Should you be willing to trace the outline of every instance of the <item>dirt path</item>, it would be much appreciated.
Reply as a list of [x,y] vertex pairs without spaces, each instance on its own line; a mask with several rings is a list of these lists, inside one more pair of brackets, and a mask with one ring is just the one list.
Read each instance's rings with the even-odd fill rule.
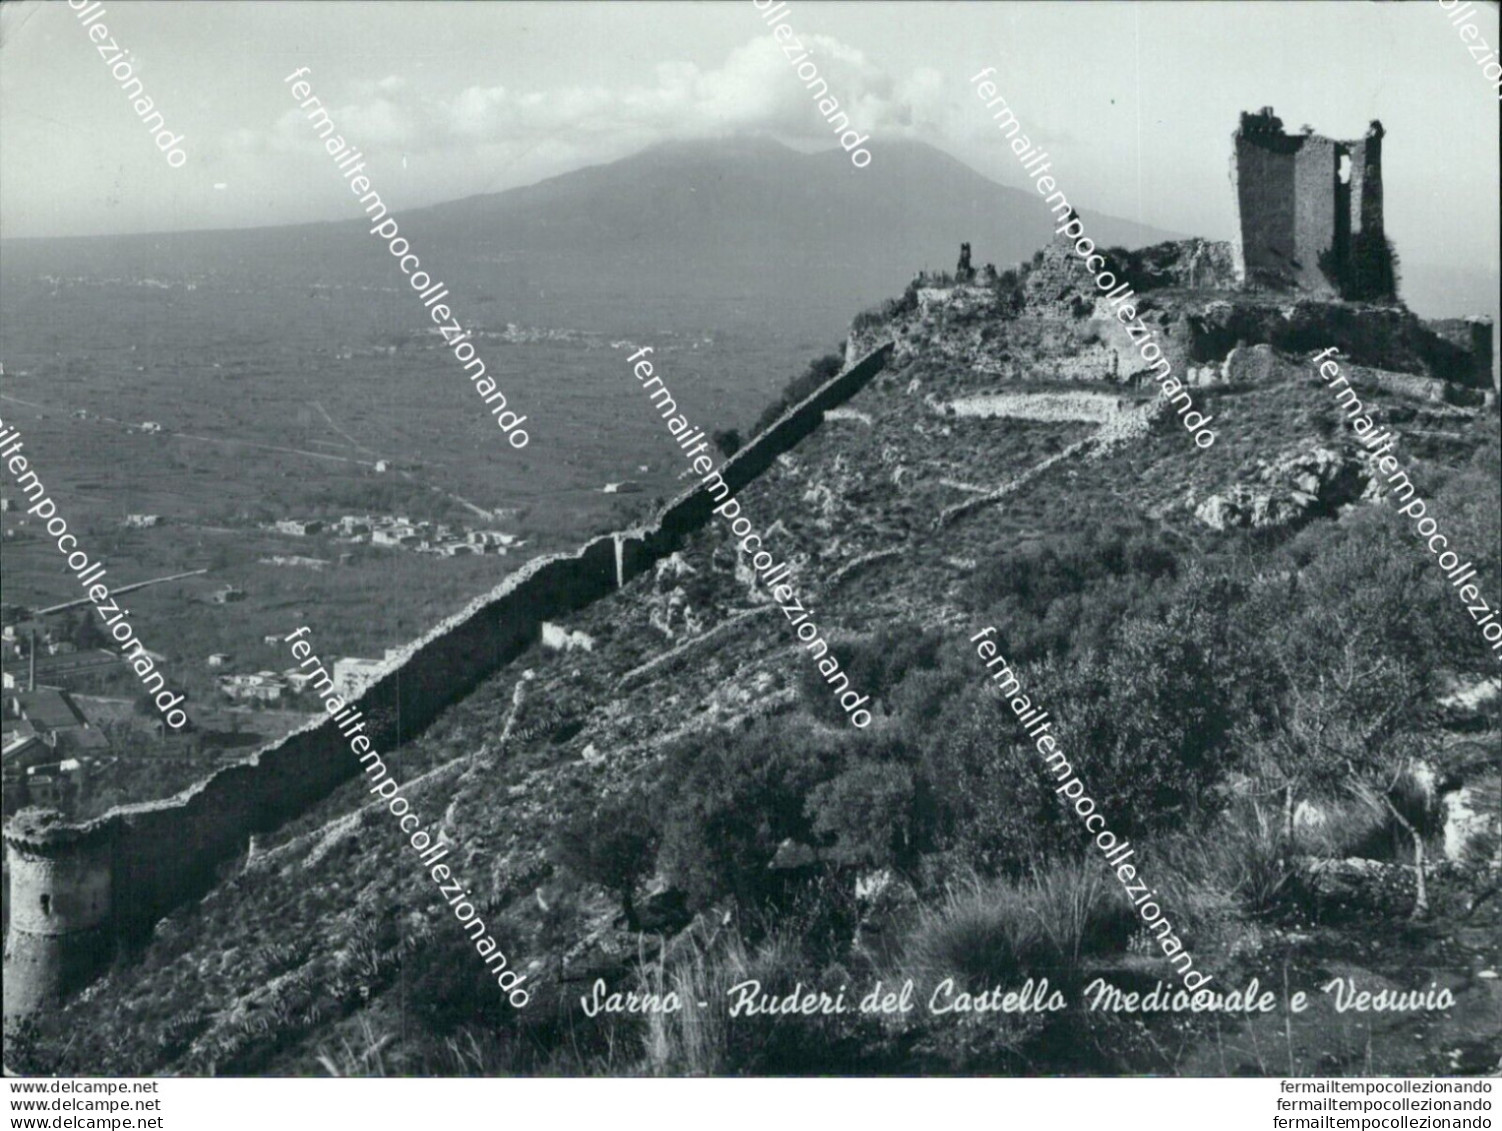
[[357,450],[373,455],[378,454],[361,444],[357,440],[338,425],[320,402],[315,400],[309,403],[320,413],[331,428]]

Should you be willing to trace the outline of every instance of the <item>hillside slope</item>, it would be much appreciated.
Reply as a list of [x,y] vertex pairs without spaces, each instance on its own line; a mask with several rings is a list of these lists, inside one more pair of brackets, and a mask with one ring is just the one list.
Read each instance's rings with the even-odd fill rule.
[[[412,801],[452,842],[450,862],[530,989],[525,1011],[511,1011],[362,782],[353,782],[260,845],[204,901],[169,915],[150,941],[23,1044],[23,1067],[75,1073],[1060,1072],[1322,1075],[1488,1072],[1502,1055],[1496,848],[1497,710],[1440,708],[1453,683],[1486,689],[1496,664],[1408,525],[1396,517],[1300,345],[1231,339],[1196,359],[1195,401],[1216,418],[1217,443],[1202,451],[1132,368],[1036,279],[1020,292],[951,288],[860,332],[902,341],[898,362],[737,499],[875,718],[854,729],[814,661],[722,525],[564,626],[569,632],[498,675],[388,760]],[[1118,1016],[1079,1009],[1092,978],[1146,991],[1175,971],[1130,912],[1011,715],[986,690],[986,668],[969,639],[989,624],[1033,703],[1044,706],[1111,826],[1131,837],[1167,913],[1219,990],[1290,985],[1315,999],[1308,1017]],[[1403,463],[1495,596],[1499,580],[1496,408],[1451,404],[1441,381],[1358,357],[1350,369],[1377,421],[1401,431]],[[727,1018],[727,989],[752,977],[778,993],[914,981],[922,1002],[948,978],[973,991],[1045,976],[1071,998],[1062,1014]],[[1446,988],[1454,1006],[1410,1013],[1337,1012],[1324,988],[1340,977],[1364,990]],[[612,989],[681,993],[683,1013],[589,1016],[596,978]],[[1157,299],[1166,335],[1200,301],[1166,292]],[[1428,854],[1415,871],[1411,827]]]

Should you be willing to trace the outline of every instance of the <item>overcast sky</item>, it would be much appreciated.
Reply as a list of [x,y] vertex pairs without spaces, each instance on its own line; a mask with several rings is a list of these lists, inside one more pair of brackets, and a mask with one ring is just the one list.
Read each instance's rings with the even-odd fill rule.
[[[0,234],[22,236],[250,226],[351,217],[354,204],[296,111],[285,77],[300,66],[347,138],[366,152],[369,176],[395,210],[507,188],[625,155],[660,140],[763,131],[802,145],[827,144],[830,134],[751,3],[475,3],[107,2],[102,18],[190,158],[182,169],[168,167],[73,11],[62,2],[0,3]],[[1050,148],[1059,185],[1084,207],[1208,237],[1230,237],[1235,215],[1226,172],[1238,112],[1271,103],[1290,131],[1306,123],[1330,137],[1360,137],[1373,117],[1384,121],[1388,231],[1405,257],[1498,271],[1498,98],[1436,3],[825,3],[791,0],[788,20],[881,160],[881,139],[906,135],[930,142],[1007,185],[1025,182],[967,81],[987,65],[1032,138]],[[1476,6],[1485,42],[1499,43],[1496,4]]]

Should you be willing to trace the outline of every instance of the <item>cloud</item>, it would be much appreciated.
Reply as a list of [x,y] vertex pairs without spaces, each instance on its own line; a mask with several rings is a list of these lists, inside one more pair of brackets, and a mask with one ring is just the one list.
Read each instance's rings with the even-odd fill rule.
[[[428,93],[399,75],[351,88],[343,104],[328,109],[341,134],[366,147],[384,146],[416,153],[493,146],[505,151],[551,143],[582,151],[613,149],[623,136],[644,143],[766,132],[792,139],[829,140],[830,130],[808,85],[820,78],[856,128],[867,133],[905,134],[940,129],[948,113],[938,72],[924,69],[894,80],[858,50],[827,36],[804,36],[807,59],[794,49],[791,60],[774,37],[764,34],[731,51],[721,66],[706,70],[691,62],[666,62],[656,66],[653,83],[614,90],[601,86],[578,86],[542,91],[521,91],[502,86],[470,86],[447,98]],[[271,149],[305,148],[312,144],[302,109],[289,110],[263,142]],[[261,148],[253,138],[238,137],[235,148]],[[808,76],[811,63],[818,78],[799,77],[798,66]]]

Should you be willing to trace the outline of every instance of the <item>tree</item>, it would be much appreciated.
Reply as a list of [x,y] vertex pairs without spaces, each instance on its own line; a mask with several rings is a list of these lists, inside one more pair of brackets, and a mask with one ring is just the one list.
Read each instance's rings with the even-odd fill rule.
[[724,457],[728,458],[734,455],[742,446],[742,439],[737,429],[730,429],[726,430],[717,430],[712,433],[711,440]]
[[620,899],[628,930],[640,930],[634,899],[636,887],[654,868],[661,835],[647,797],[639,791],[607,796],[594,809],[577,812],[559,831],[553,848],[553,859],[581,879],[604,887]]
[[1364,230],[1351,237],[1349,255],[1342,260],[1332,247],[1321,253],[1317,261],[1321,272],[1336,289],[1342,298],[1348,301],[1380,301],[1395,296],[1398,284],[1398,256],[1390,242],[1374,231]]
[[803,374],[790,381],[776,400],[761,414],[752,430],[753,436],[765,431],[789,408],[804,400],[823,384],[840,372],[844,364],[843,356],[836,353],[829,353],[811,361]]
[[89,613],[85,613],[75,623],[70,616],[64,635],[81,651],[110,646],[111,641],[102,631],[100,627]]
[[892,762],[859,762],[845,770],[840,776],[813,789],[806,804],[816,835],[834,837],[839,857],[848,862],[867,862],[879,866],[907,861],[913,846],[912,834],[915,785],[910,769]]
[[788,839],[807,844],[812,838],[812,823],[805,808],[810,792],[841,769],[841,734],[816,732],[806,722],[772,719],[757,722],[745,732],[712,736],[705,742],[687,741],[670,754],[663,779],[674,784],[664,831],[664,867],[698,904],[729,896],[745,906],[767,906],[789,894],[795,883],[785,872],[768,869],[780,845]]

